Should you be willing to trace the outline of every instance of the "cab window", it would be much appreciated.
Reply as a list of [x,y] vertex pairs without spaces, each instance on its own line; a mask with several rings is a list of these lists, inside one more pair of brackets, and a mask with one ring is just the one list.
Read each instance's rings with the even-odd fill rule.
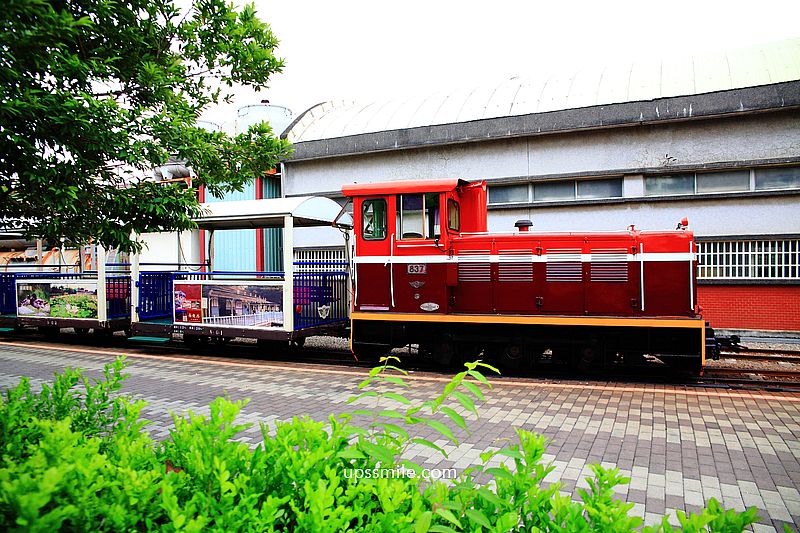
[[427,193],[425,194],[405,194],[399,196],[398,225],[401,239],[432,239],[440,236],[440,218],[439,193]]
[[382,240],[386,238],[387,228],[387,204],[385,199],[371,199],[363,201],[362,208],[362,235],[365,240]]
[[447,203],[448,211],[448,228],[452,231],[456,232],[460,231],[460,207],[458,203],[452,199],[448,199]]

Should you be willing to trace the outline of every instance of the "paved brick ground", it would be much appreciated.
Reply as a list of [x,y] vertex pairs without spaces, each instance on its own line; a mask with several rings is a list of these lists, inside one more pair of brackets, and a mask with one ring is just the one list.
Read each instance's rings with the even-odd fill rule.
[[[547,458],[556,467],[546,480],[561,482],[563,490],[569,493],[584,485],[592,463],[618,467],[633,480],[618,493],[636,504],[635,509],[650,524],[676,509],[697,510],[712,496],[730,508],[758,507],[764,520],[754,530],[772,531],[788,524],[794,529],[800,526],[800,394],[768,393],[605,383],[550,383],[528,380],[498,384],[479,408],[480,418],[468,416],[471,433],[458,435],[460,447],[446,446],[450,456],[445,459],[425,447],[411,449],[412,458],[427,467],[463,469],[476,461],[480,452],[514,437],[515,426],[538,432],[552,440]],[[234,399],[251,398],[241,418],[256,425],[241,435],[242,440],[255,443],[261,439],[257,422],[273,423],[306,414],[318,419],[352,408],[346,404],[364,373],[344,368],[308,366],[293,368],[278,364],[265,366],[228,365],[152,357],[132,358],[125,390],[149,402],[144,416],[154,422],[149,428],[154,438],[166,438],[171,422],[170,412],[207,412],[206,406],[213,398],[226,393]],[[68,351],[0,343],[0,389],[16,383],[21,375],[30,376],[36,384],[50,379],[53,373],[66,366],[79,366],[94,376],[112,357],[100,350]],[[410,397],[430,399],[443,385],[441,380],[414,379]]]

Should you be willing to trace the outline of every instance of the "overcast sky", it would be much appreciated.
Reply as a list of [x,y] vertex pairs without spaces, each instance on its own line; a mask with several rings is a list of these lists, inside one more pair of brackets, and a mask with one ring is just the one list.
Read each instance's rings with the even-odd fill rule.
[[221,124],[231,117],[237,106],[258,103],[262,98],[290,108],[297,114],[324,100],[374,101],[409,94],[417,95],[500,81],[514,76],[527,77],[556,68],[669,55],[695,54],[800,36],[800,0],[761,0],[757,2],[688,0],[652,1],[518,1],[494,0],[479,2],[440,0],[363,1],[255,0],[259,16],[270,24],[281,43],[277,54],[287,60],[284,72],[274,77],[269,88],[257,94],[240,90],[233,109],[210,109],[205,118]]

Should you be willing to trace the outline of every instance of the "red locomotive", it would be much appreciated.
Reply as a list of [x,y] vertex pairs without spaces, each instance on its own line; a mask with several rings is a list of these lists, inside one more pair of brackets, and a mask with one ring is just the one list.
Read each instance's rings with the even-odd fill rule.
[[696,302],[696,261],[694,237],[684,221],[674,231],[640,231],[630,227],[627,231],[542,233],[530,232],[530,221],[517,221],[517,230],[506,233],[487,233],[486,182],[470,183],[456,179],[344,185],[342,192],[354,201],[356,245],[351,341],[356,356],[373,356],[392,347],[416,344],[442,362],[477,356],[481,351],[509,367],[522,368],[543,365],[572,365],[581,368],[641,362],[650,354],[671,365],[700,371],[705,363],[707,330]]

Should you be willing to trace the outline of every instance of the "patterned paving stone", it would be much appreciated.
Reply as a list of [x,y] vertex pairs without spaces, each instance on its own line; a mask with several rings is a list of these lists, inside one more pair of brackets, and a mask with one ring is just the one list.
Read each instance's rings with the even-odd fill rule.
[[[451,445],[432,430],[420,432],[450,452],[446,459],[427,447],[413,446],[408,456],[426,467],[464,469],[479,461],[480,452],[514,439],[516,426],[540,433],[551,441],[545,458],[553,467],[545,482],[561,482],[561,490],[570,493],[587,485],[585,479],[594,463],[618,467],[632,482],[615,492],[635,504],[634,510],[651,523],[676,510],[696,511],[714,496],[727,507],[741,509],[754,504],[763,518],[756,531],[782,531],[782,525],[800,526],[800,394],[693,389],[677,386],[606,383],[546,383],[531,379],[498,383],[479,407],[480,419],[459,409],[468,421],[471,433],[458,432],[459,446]],[[155,439],[168,438],[173,413],[207,413],[207,405],[216,397],[226,394],[233,399],[250,399],[240,419],[254,425],[237,438],[254,446],[261,438],[260,422],[274,427],[275,422],[305,415],[321,420],[352,408],[347,403],[365,372],[337,367],[229,364],[220,361],[189,361],[155,357],[139,358],[132,355],[124,390],[149,403],[143,415],[153,422],[147,427]],[[95,378],[113,356],[101,350],[72,351],[0,342],[0,389],[16,384],[21,375],[30,376],[35,387],[40,385],[66,366],[79,366]],[[442,389],[442,378],[414,378],[408,397],[428,400]]]

